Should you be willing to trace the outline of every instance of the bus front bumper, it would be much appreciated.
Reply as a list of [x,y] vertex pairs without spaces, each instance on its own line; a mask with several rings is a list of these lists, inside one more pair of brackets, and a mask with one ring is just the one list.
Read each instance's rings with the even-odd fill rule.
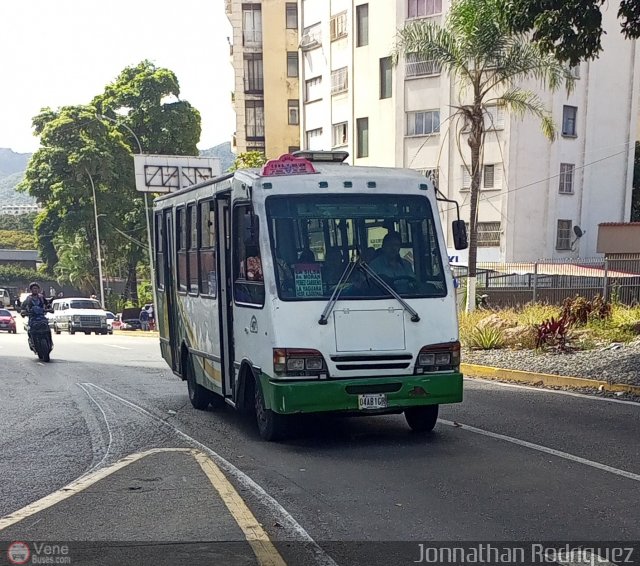
[[[410,407],[462,402],[462,373],[450,373],[446,374],[399,376],[308,381],[294,381],[274,380],[264,374],[260,376],[266,407],[277,413],[282,414],[330,412],[347,412],[363,414],[374,414],[398,412]],[[366,409],[359,409],[361,395],[382,394],[386,395],[386,408]]]

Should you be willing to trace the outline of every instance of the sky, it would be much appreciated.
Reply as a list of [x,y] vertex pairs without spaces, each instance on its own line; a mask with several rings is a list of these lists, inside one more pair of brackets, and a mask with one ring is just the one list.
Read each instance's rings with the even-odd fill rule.
[[19,153],[34,152],[40,144],[32,132],[31,120],[44,107],[58,108],[62,106],[88,103],[126,67],[147,59],[156,65],[174,71],[180,84],[180,98],[188,101],[201,112],[202,132],[198,149],[205,149],[230,140],[236,125],[230,97],[234,88],[227,36],[232,37],[232,30],[224,11],[224,0],[22,0],[0,0],[0,148],[9,148]]

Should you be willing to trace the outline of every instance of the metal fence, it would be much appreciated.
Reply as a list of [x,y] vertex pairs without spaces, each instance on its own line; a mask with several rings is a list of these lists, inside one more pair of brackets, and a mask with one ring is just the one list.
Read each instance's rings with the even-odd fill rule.
[[[533,262],[507,263],[479,262],[477,272],[477,293],[487,295],[490,306],[509,307],[534,302],[553,304],[560,304],[568,297],[579,295],[591,298],[597,295],[629,305],[640,304],[640,258],[610,259],[598,259],[567,260],[541,260]],[[467,267],[453,265],[454,274],[463,290],[466,286]]]

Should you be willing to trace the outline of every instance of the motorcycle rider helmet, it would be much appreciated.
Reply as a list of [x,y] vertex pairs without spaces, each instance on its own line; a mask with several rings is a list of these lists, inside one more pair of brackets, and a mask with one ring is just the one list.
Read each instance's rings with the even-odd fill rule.
[[36,282],[31,282],[29,285],[29,291],[32,291],[34,286],[40,289],[40,285]]

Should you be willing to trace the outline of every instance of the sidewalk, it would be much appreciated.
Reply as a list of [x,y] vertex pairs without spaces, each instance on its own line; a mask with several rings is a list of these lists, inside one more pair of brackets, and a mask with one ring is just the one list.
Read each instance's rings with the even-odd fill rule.
[[[244,516],[229,502],[235,495],[242,508],[242,501],[233,488],[221,489],[215,477],[217,466],[211,474],[191,450],[150,451],[147,455],[136,455],[93,474],[55,493],[0,521],[0,564],[8,564],[7,549],[12,541],[24,541],[32,556],[37,555],[39,547],[33,541],[47,541],[52,545],[66,545],[70,564],[96,565],[101,564],[153,564],[159,566],[181,564],[227,564],[231,566],[257,564],[256,555],[252,547],[261,542],[247,542],[247,528],[266,538],[266,548],[271,544],[264,533],[247,508]],[[279,558],[274,546],[270,551]]]

